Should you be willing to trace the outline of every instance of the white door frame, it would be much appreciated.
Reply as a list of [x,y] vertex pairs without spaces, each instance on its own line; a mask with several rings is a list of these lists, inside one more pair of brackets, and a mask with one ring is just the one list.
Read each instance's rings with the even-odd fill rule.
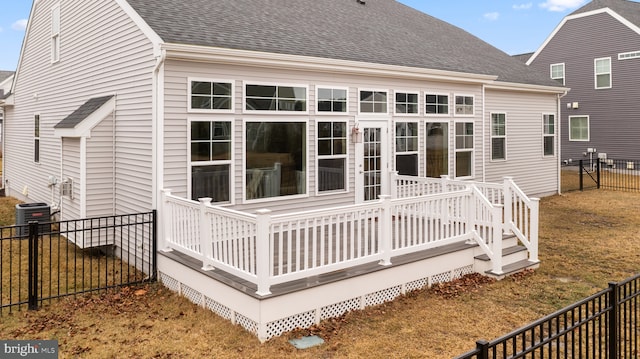
[[393,145],[393,141],[391,141],[389,131],[389,122],[387,118],[378,120],[361,120],[357,121],[357,127],[361,134],[359,141],[355,145],[355,203],[365,203],[365,144],[369,139],[365,138],[370,131],[367,129],[380,129],[379,133],[380,137],[375,139],[379,142],[380,168],[375,170],[380,170],[380,193],[385,195],[390,193],[389,186],[389,160]]

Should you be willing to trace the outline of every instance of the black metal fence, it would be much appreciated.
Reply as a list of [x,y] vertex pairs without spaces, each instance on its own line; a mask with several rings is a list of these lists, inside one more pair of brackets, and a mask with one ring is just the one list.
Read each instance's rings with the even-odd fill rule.
[[476,349],[455,358],[457,359],[556,358],[607,358],[611,359],[624,358],[639,358],[640,332],[640,274],[619,283],[610,283],[609,288],[498,339],[490,342],[478,340]]
[[595,159],[591,161],[584,160],[580,160],[577,166],[571,166],[567,165],[562,167],[562,191],[565,192],[574,190],[603,189],[625,191],[640,192],[640,161],[634,160]]
[[49,301],[55,298],[108,289],[119,286],[132,285],[155,280],[156,270],[156,212],[152,212],[102,217],[66,221],[31,223],[0,228],[0,315],[5,311],[9,311],[26,306],[30,309],[35,309],[45,301]]

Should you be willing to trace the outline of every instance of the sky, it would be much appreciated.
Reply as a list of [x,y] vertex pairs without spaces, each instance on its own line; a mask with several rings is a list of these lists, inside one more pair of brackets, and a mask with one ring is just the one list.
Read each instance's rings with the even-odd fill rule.
[[[510,55],[532,52],[538,48],[567,14],[588,2],[588,0],[399,0],[400,2],[459,27],[467,31]],[[0,0],[0,70],[12,70],[16,69],[32,1],[33,0]]]

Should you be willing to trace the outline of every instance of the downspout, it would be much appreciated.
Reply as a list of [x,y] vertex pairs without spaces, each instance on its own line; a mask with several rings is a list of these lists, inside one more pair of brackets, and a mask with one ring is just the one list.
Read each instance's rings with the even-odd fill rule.
[[486,137],[486,131],[485,108],[486,98],[485,96],[486,84],[483,84],[482,87],[482,117],[481,115],[482,121],[482,162],[482,182],[486,182],[486,140],[485,135]]
[[161,49],[156,57],[156,61],[152,75],[153,86],[152,124],[152,208],[158,210],[160,206],[158,201],[160,186],[163,186],[163,169],[164,153],[163,138],[164,114],[163,110],[164,96],[164,79],[163,68],[166,58],[166,50]]
[[569,93],[566,91],[562,94],[557,94],[557,114],[558,118],[557,123],[557,127],[556,125],[558,135],[557,140],[557,174],[558,194],[562,194],[562,190],[561,186],[562,182],[561,175],[562,177],[561,168],[561,142],[562,144],[561,135],[562,122],[561,107],[561,99]]

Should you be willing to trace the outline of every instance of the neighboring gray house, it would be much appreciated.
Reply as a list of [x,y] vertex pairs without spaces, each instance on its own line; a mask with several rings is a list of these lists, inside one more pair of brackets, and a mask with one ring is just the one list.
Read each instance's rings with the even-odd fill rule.
[[640,3],[626,0],[597,0],[589,3],[565,17],[536,52],[527,61],[530,67],[546,72],[549,76],[572,90],[562,99],[561,138],[561,160],[573,162],[580,159],[599,158],[640,160],[640,146],[637,141],[640,136],[640,88],[638,84],[640,80]]
[[[0,71],[0,103],[9,95],[14,76],[14,71]],[[4,109],[0,105],[0,156],[2,153],[3,130],[4,114]]]
[[[565,87],[458,28],[392,0],[236,1],[192,0],[36,0],[33,5],[11,95],[2,103],[7,110],[4,177],[7,193],[22,200],[51,203],[62,220],[159,209],[159,248],[174,250],[158,254],[158,270],[164,283],[266,339],[287,329],[395,297],[401,292],[483,269],[474,264],[479,254],[487,253],[495,275],[537,264],[537,201],[526,196],[558,193],[560,173],[556,124]],[[346,273],[359,265],[377,266],[378,261],[390,270],[363,271],[326,284],[317,276],[304,290],[273,296],[269,287],[328,273]],[[446,245],[452,257],[432,256],[393,267],[396,255]],[[382,210],[380,196],[405,197],[416,206],[394,215]],[[502,247],[512,246],[526,257],[514,263],[502,259]],[[389,244],[393,236],[380,234],[383,228],[390,234],[389,218],[404,240]],[[503,243],[502,230],[518,236],[511,244]],[[469,181],[500,183],[474,190]],[[276,233],[275,222],[296,217]],[[413,219],[401,232],[397,221]],[[270,273],[269,264],[287,267]],[[313,248],[314,252],[304,265],[300,262]],[[209,276],[231,274],[227,281]],[[394,171],[407,176],[400,182]],[[320,316],[318,309],[332,307]],[[516,190],[509,175],[523,191]],[[223,256],[211,258],[210,250]],[[340,244],[321,241],[340,239]]]

